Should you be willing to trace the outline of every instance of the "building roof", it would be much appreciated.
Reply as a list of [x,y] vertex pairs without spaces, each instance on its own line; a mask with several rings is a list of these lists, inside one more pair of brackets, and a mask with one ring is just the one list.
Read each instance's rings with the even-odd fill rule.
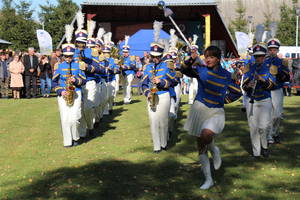
[[[97,5],[116,6],[157,6],[159,0],[86,0],[81,4],[84,5]],[[216,0],[165,0],[166,5],[169,6],[187,6],[200,5],[217,5]]]

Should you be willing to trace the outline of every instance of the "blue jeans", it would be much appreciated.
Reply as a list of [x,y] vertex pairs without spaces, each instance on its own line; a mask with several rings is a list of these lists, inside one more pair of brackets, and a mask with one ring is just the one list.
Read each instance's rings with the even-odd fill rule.
[[[49,76],[47,74],[46,79],[40,79],[41,85],[41,92],[43,96],[46,94],[51,95],[50,94],[52,85],[52,81],[51,78],[47,77]],[[45,90],[45,89],[46,83],[47,85],[47,94]]]

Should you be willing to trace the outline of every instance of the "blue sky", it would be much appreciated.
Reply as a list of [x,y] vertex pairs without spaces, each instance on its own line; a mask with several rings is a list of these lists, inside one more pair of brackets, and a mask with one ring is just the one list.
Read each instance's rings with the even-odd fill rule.
[[[37,21],[38,19],[37,13],[39,12],[39,5],[43,5],[47,3],[45,3],[46,1],[44,0],[27,0],[27,1],[32,3],[32,5],[31,9],[33,9],[35,11],[34,16],[34,17]],[[86,0],[73,0],[73,2],[77,3],[79,5],[85,1]],[[57,0],[50,0],[48,1],[52,4],[56,4],[57,2]],[[15,4],[16,3],[20,0],[14,0]],[[0,6],[2,6],[1,0],[0,2]]]

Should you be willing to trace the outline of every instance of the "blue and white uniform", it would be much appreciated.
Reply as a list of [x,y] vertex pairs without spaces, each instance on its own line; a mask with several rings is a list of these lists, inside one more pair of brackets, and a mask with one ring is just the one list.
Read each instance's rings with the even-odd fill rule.
[[124,61],[122,70],[122,74],[124,78],[124,83],[123,87],[124,91],[124,103],[130,103],[131,101],[131,88],[133,79],[134,79],[136,68],[134,57],[133,57],[127,56],[129,57],[124,57]]
[[[82,86],[86,83],[86,78],[84,72],[79,69],[79,62],[72,62],[70,63],[64,62],[59,64],[57,69],[54,74],[52,79],[53,81],[53,87],[56,92],[58,96],[58,103],[60,114],[62,131],[64,140],[64,146],[71,146],[75,140],[76,142],[80,139],[79,126],[79,121],[81,118],[81,110],[82,90]],[[66,91],[66,81],[69,71],[75,79],[74,86],[76,87],[75,92],[74,99],[74,103],[72,106],[68,106],[65,100],[62,95],[62,91]]]
[[148,100],[148,110],[150,122],[150,126],[152,137],[153,143],[153,147],[154,151],[159,151],[163,148],[167,148],[168,132],[168,125],[170,105],[170,94],[169,89],[172,85],[176,84],[176,81],[170,70],[165,62],[161,62],[157,64],[151,63],[146,66],[142,80],[142,90],[147,98],[152,86],[152,80],[154,76],[160,79],[160,83],[156,85],[158,89],[157,94],[158,98],[155,109],[151,108]]
[[[271,90],[274,86],[276,81],[275,77],[270,73],[269,69],[265,63],[261,64],[252,63],[250,66],[249,71],[244,74],[242,86],[247,96],[251,100],[246,102],[246,106],[248,122],[250,129],[250,134],[252,146],[253,154],[255,156],[260,156],[263,150],[268,149],[267,138],[267,134],[271,118],[272,103],[271,102]],[[248,87],[248,83],[251,81],[255,81],[254,78],[257,75],[261,76],[265,81],[257,81],[253,92],[253,88]],[[252,101],[253,103],[249,102]]]

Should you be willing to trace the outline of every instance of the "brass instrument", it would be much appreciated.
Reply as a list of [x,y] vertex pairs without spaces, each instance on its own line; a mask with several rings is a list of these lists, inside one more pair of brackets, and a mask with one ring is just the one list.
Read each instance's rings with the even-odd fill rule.
[[156,107],[158,100],[158,96],[157,92],[158,92],[157,84],[153,82],[155,81],[154,80],[156,72],[155,67],[153,67],[152,72],[152,74],[150,86],[150,93],[151,95],[149,99],[150,104],[150,108],[153,110],[157,109],[156,108]]
[[71,63],[69,63],[69,71],[67,75],[66,84],[66,90],[67,94],[63,96],[63,97],[66,102],[67,106],[73,106],[74,103],[75,91],[76,88],[71,80],[74,76],[72,75],[71,68]]

